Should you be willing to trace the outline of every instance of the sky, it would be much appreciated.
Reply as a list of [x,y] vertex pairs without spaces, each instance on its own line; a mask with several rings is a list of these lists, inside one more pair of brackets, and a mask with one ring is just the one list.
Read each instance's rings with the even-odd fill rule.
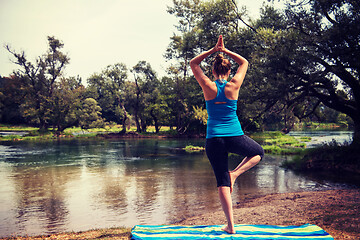
[[[129,70],[140,61],[144,60],[150,63],[153,69],[161,76],[166,75],[166,68],[170,65],[163,56],[170,42],[170,38],[176,30],[175,26],[178,20],[167,12],[167,6],[173,6],[173,0],[43,0],[0,0],[0,76],[8,76],[19,67],[10,60],[14,60],[9,52],[3,46],[8,43],[16,52],[24,51],[27,57],[31,62],[35,62],[36,57],[40,56],[46,52],[48,48],[47,36],[53,36],[64,43],[63,52],[68,54],[70,61],[65,70],[65,76],[80,76],[84,82],[94,73],[99,73],[109,65],[117,63],[124,63]],[[246,6],[251,16],[257,17],[264,0],[237,0],[238,6]]]

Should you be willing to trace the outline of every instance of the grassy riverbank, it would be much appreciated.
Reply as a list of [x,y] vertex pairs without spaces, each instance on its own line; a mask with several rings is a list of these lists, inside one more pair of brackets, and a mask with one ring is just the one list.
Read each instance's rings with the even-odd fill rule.
[[302,152],[306,147],[305,141],[306,142],[310,141],[311,138],[307,137],[299,138],[300,139],[290,136],[278,131],[273,131],[269,132],[263,132],[255,133],[250,135],[253,139],[261,144],[264,149],[265,153],[272,154],[279,154],[283,155],[294,154],[298,154]]
[[[311,137],[296,137],[290,136],[279,131],[269,131],[250,134],[250,137],[261,144],[264,149],[266,154],[287,155],[297,155],[291,160],[281,165],[286,168],[290,168],[294,170],[306,171],[311,170],[341,170],[360,173],[360,163],[359,159],[360,153],[359,147],[355,147],[351,145],[341,145],[335,142],[313,149],[306,149],[306,142],[311,141]],[[167,127],[162,127],[160,133],[155,133],[155,127],[148,127],[147,133],[137,133],[135,127],[129,129],[125,134],[121,133],[122,127],[119,125],[106,126],[105,128],[97,128],[84,130],[75,127],[66,129],[63,134],[58,134],[53,130],[39,131],[39,129],[25,126],[16,126],[0,125],[0,131],[6,132],[6,131],[14,133],[14,135],[0,136],[0,141],[55,141],[73,139],[95,139],[138,138],[182,138],[186,137],[190,138],[194,137],[203,138],[206,136],[181,135],[177,135],[176,131]],[[190,145],[183,148],[187,152],[195,152],[204,151],[204,146],[194,146]],[[316,125],[312,124],[317,128],[321,126],[321,129],[332,127],[328,125]],[[22,136],[16,134],[16,132],[28,132]]]
[[[81,138],[118,138],[125,137],[148,138],[156,137],[167,138],[185,137],[183,136],[177,135],[175,130],[172,130],[168,127],[162,127],[160,133],[155,133],[155,127],[149,127],[146,133],[136,133],[134,127],[129,129],[125,135],[121,133],[122,128],[118,125],[108,126],[104,128],[97,128],[84,130],[75,127],[66,129],[63,134],[58,134],[53,130],[50,129],[46,131],[39,131],[39,129],[25,126],[16,126],[0,125],[0,131],[8,132],[12,132],[15,134],[0,137],[0,141],[48,141]],[[260,132],[249,135],[263,146],[266,153],[275,154],[297,154],[305,149],[305,142],[310,140],[306,138],[299,139],[282,133],[277,131],[272,132]],[[187,146],[185,150],[189,152],[196,151],[200,151],[204,150],[203,146]],[[16,132],[26,132],[28,133],[22,136],[16,134]],[[195,137],[191,135],[187,137]],[[205,137],[203,136],[195,136],[198,137]]]
[[[53,129],[49,129],[44,131],[40,131],[39,128],[24,126],[3,125],[3,123],[0,127],[0,132],[10,132],[13,134],[4,136],[0,136],[0,141],[46,141],[66,139],[83,138],[103,138],[111,134],[118,134],[118,137],[123,136],[143,137],[160,136],[174,136],[174,130],[172,130],[168,127],[162,127],[160,133],[155,133],[155,127],[149,126],[146,133],[136,133],[136,128],[132,127],[128,129],[126,134],[121,134],[122,128],[120,125],[115,125],[107,126],[103,128],[94,128],[85,130],[78,127],[67,128],[63,133],[59,134]],[[21,133],[26,132],[28,133],[23,136],[15,133],[17,132]]]

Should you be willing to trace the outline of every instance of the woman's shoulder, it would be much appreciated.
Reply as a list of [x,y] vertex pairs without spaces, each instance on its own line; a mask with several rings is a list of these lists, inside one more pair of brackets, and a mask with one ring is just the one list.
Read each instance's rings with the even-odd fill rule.
[[230,81],[231,82],[227,82],[227,83],[224,90],[225,90],[225,94],[228,99],[233,100],[237,100],[238,98],[239,90],[240,88],[234,83]]
[[211,82],[207,82],[203,87],[202,85],[202,89],[204,94],[205,100],[215,99],[214,98],[216,97],[217,93],[217,86],[215,82],[213,81],[209,81]]
[[239,88],[240,88],[238,83],[235,81],[234,82],[232,78],[231,80],[227,82],[226,87],[229,88],[233,88],[237,90],[239,90]]

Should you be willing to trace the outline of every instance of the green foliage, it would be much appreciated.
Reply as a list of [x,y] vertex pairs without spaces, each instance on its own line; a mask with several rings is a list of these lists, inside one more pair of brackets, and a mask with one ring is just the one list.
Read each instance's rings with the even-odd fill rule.
[[205,109],[203,109],[197,106],[193,106],[194,116],[195,119],[200,121],[201,124],[206,125],[207,125],[207,121],[208,117],[207,110]]
[[[138,132],[145,132],[149,125],[154,125],[157,133],[163,125],[174,127],[179,134],[191,132],[201,133],[205,132],[206,115],[202,90],[190,72],[188,61],[203,50],[207,50],[214,45],[219,34],[224,36],[226,47],[240,54],[249,60],[250,66],[240,92],[238,103],[238,115],[245,131],[254,131],[268,129],[282,129],[288,132],[302,121],[338,122],[345,126],[354,126],[356,142],[360,137],[360,116],[358,106],[360,96],[358,60],[359,56],[359,4],[352,0],[316,1],[286,1],[287,7],[284,12],[266,4],[261,8],[259,19],[250,19],[244,8],[238,8],[235,0],[174,0],[172,6],[168,7],[168,12],[178,19],[177,27],[178,32],[171,37],[169,45],[164,56],[168,60],[172,60],[172,64],[167,70],[167,76],[159,79],[149,63],[140,60],[131,70],[134,79],[128,81],[128,70],[124,63],[111,64],[99,73],[94,73],[87,81],[87,87],[81,86],[80,79],[63,77],[63,70],[69,62],[68,56],[62,52],[63,43],[54,37],[48,37],[48,51],[34,62],[28,61],[24,52],[19,53],[6,46],[20,68],[8,79],[1,78],[0,87],[0,115],[2,123],[16,121],[34,124],[43,129],[53,126],[59,132],[80,122],[80,111],[85,111],[84,102],[86,98],[93,98],[101,109],[101,115],[104,120],[121,124],[124,131],[132,125],[136,124]],[[211,57],[203,62],[204,73],[211,77]],[[90,127],[86,120],[81,119],[83,127]],[[232,73],[237,70],[237,64],[233,64]],[[289,142],[284,146],[296,144]],[[279,143],[268,143],[274,145]]]
[[298,154],[304,151],[306,144],[296,139],[295,137],[284,134],[280,132],[264,132],[262,133],[255,133],[251,135],[253,138],[261,144],[263,148],[266,153],[275,154],[284,154],[282,155]]
[[311,137],[300,137],[300,141],[305,142],[310,142],[311,141]]
[[2,136],[0,137],[1,141],[16,141],[22,138],[22,136],[18,135],[9,135],[5,136]]
[[121,63],[116,64],[107,66],[101,73],[95,73],[87,80],[88,84],[86,97],[95,99],[99,105],[102,110],[102,117],[108,121],[111,121],[119,123],[123,125],[123,131],[126,131],[126,122],[128,119],[128,114],[125,108],[126,101],[127,87],[126,78],[127,80],[127,68],[125,64]]
[[32,127],[24,125],[14,125],[4,124],[0,124],[0,131],[16,131],[20,132],[31,131],[35,131],[39,129],[35,127]]
[[321,170],[344,171],[348,172],[360,173],[360,164],[359,158],[360,154],[360,150],[359,146],[354,143],[352,144],[340,144],[335,141],[332,141],[314,149],[309,149],[304,152],[298,157],[291,161],[287,161],[283,163],[284,167],[292,169],[301,171],[308,170],[314,170],[312,171]]
[[9,77],[0,78],[0,122],[5,123],[14,123],[18,124],[25,123],[25,120],[22,115],[20,110],[20,106],[23,101],[23,98],[25,94],[24,87],[23,89],[21,79],[13,75]]
[[205,149],[204,147],[189,145],[187,146],[183,149],[187,152],[197,152],[204,151]]
[[63,132],[67,128],[75,125],[78,121],[78,114],[77,110],[81,107],[82,101],[84,97],[85,89],[81,84],[81,79],[69,78],[68,79],[62,78],[59,82],[54,85],[53,95],[51,98],[51,102],[50,106],[51,108],[50,121],[59,134]]
[[103,120],[101,117],[101,109],[96,100],[92,98],[88,98],[86,99],[85,99],[78,113],[79,124],[82,129],[99,128],[104,127],[105,125]]
[[[360,129],[357,110],[349,106],[356,106],[354,94],[359,85],[358,72],[356,62],[358,55],[359,42],[351,39],[358,39],[359,34],[358,27],[351,28],[358,17],[357,11],[359,6],[352,1],[337,1],[326,3],[322,1],[298,2],[294,4],[289,1],[287,10],[283,12],[266,5],[261,10],[260,18],[246,23],[244,11],[238,9],[234,1],[225,0],[215,1],[174,1],[174,5],[168,11],[179,19],[179,25],[180,35],[174,35],[166,55],[168,59],[177,59],[179,63],[177,67],[178,71],[186,76],[187,72],[186,63],[199,52],[213,46],[218,34],[223,34],[226,46],[248,58],[251,64],[240,95],[239,104],[239,117],[244,125],[244,130],[260,128],[265,123],[271,123],[277,128],[281,127],[286,131],[291,130],[299,119],[303,119],[313,115],[321,117],[321,110],[326,106],[346,114],[354,120],[355,129]],[[206,74],[212,76],[209,66],[210,60],[206,60]],[[245,27],[241,27],[239,23],[245,23]],[[343,24],[347,26],[340,29]],[[339,85],[346,88],[338,88]]]
[[160,83],[155,72],[152,68],[150,64],[145,61],[140,61],[131,70],[134,75],[135,85],[135,92],[134,101],[130,105],[132,109],[132,113],[135,118],[138,133],[139,132],[146,132],[146,127],[153,122],[158,133],[162,123],[161,119],[167,113],[167,104],[160,92]]
[[280,48],[273,52],[265,52],[270,60],[266,64],[272,72],[286,74],[291,83],[288,87],[289,95],[288,106],[307,98],[313,101],[312,107],[298,117],[303,117],[315,111],[320,102],[324,105],[335,110],[343,113],[351,117],[355,125],[355,133],[354,142],[360,137],[360,124],[359,111],[357,101],[358,101],[359,75],[357,60],[360,54],[359,49],[359,41],[360,29],[354,22],[358,22],[360,17],[358,13],[360,5],[352,1],[310,1],[307,6],[302,1],[289,2],[286,11],[286,24],[290,27],[285,30],[287,36]]
[[51,123],[52,114],[54,111],[53,107],[54,99],[54,90],[58,81],[62,74],[64,68],[69,62],[68,56],[60,51],[64,47],[63,43],[54,37],[48,37],[48,43],[49,47],[47,52],[42,56],[38,57],[34,64],[27,60],[24,52],[18,53],[12,50],[9,45],[6,46],[7,50],[12,54],[15,59],[16,64],[17,64],[22,68],[14,72],[16,78],[19,78],[21,83],[19,86],[24,92],[23,98],[20,104],[20,111],[23,117],[27,119],[32,123],[38,124],[42,129],[46,129]]

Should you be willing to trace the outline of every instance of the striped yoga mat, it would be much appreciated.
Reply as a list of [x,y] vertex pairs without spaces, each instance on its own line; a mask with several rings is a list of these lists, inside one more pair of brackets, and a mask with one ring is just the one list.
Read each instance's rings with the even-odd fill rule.
[[137,225],[132,230],[132,240],[146,240],[179,239],[185,240],[204,239],[229,239],[233,240],[238,239],[246,240],[253,239],[251,240],[263,239],[292,239],[309,240],[311,239],[334,240],[328,233],[321,228],[315,225],[308,224],[300,226],[286,226],[264,225],[242,225],[235,225],[236,234],[229,234],[221,230],[222,225],[215,225],[209,226],[203,225],[194,226],[160,225]]

